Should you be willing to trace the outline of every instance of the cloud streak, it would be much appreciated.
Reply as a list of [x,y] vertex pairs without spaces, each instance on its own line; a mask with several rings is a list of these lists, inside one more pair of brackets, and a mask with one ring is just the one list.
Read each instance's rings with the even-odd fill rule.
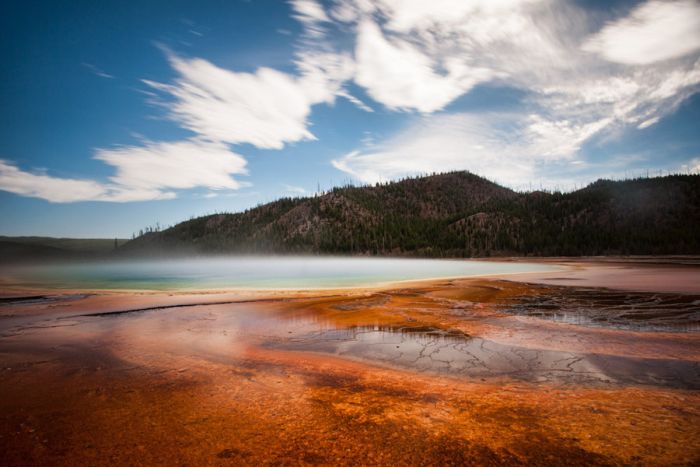
[[187,140],[174,142],[148,142],[142,146],[130,146],[112,149],[99,149],[94,158],[116,168],[116,175],[109,178],[114,186],[136,191],[153,190],[189,189],[199,187],[205,187],[211,189],[227,189],[234,190],[241,187],[241,183],[231,176],[237,174],[247,174],[246,161],[244,157],[230,151],[225,144],[196,140]]
[[34,173],[23,171],[8,161],[0,160],[0,189],[23,196],[39,198],[60,203],[79,201],[99,198],[105,195],[105,188],[97,182],[90,180],[85,180],[53,177],[43,173]]
[[55,177],[44,173],[35,173],[23,170],[6,161],[0,160],[0,189],[20,195],[38,198],[57,203],[66,203],[80,201],[97,201],[124,202],[169,199],[176,198],[176,190],[199,188],[214,190],[235,190],[246,184],[234,179],[233,175],[246,174],[246,160],[240,155],[230,152],[226,145],[197,140],[187,140],[175,142],[147,142],[142,146],[128,146],[111,149],[99,149],[93,157],[114,168],[116,173],[105,182]]
[[609,23],[600,31],[588,39],[583,45],[583,50],[599,54],[607,60],[628,65],[646,65],[657,62],[681,57],[700,49],[700,2],[689,0],[672,2],[655,0],[639,5],[627,16]]
[[[569,141],[569,134],[580,130],[551,127],[537,120],[522,120],[519,115],[512,113],[491,113],[487,114],[454,113],[426,116],[415,122],[388,140],[347,154],[332,161],[333,166],[364,183],[384,182],[407,176],[425,175],[437,172],[467,170],[514,189],[525,190],[535,187],[570,189],[581,186],[596,178],[612,176],[616,172],[642,159],[638,156],[618,156],[607,161],[592,163],[584,160],[577,154],[581,141]],[[595,128],[581,130],[593,132]]]
[[103,78],[110,79],[114,79],[114,76],[105,72],[96,66],[92,64],[83,62],[82,65],[84,67],[92,73],[97,76]]
[[356,67],[355,82],[367,89],[370,96],[392,110],[415,110],[428,113],[441,109],[479,82],[487,79],[493,74],[486,69],[465,67],[457,60],[448,59],[443,61],[444,74],[437,73],[435,69],[436,65],[431,58],[406,41],[397,39],[393,41],[388,40],[377,25],[371,19],[365,19],[358,25],[357,40],[355,51]]
[[248,143],[260,148],[271,149],[282,149],[285,143],[314,139],[314,135],[307,129],[307,118],[314,100],[304,92],[304,88],[293,76],[268,68],[260,68],[254,73],[241,73],[223,69],[203,59],[185,59],[169,53],[169,61],[179,75],[174,84],[164,84],[146,80],[146,84],[170,96],[174,100],[164,103],[170,118],[181,126],[207,139],[232,144]]
[[[335,167],[366,183],[373,183],[395,179],[403,176],[455,170],[468,170],[512,186],[521,184],[535,175],[541,149],[541,144],[536,133],[526,125],[520,124],[516,116],[505,114],[475,115],[462,113],[426,117],[413,124],[389,140],[368,150],[358,150],[332,161]],[[551,156],[551,160],[569,159],[572,152],[566,147],[566,152]],[[523,141],[530,141],[526,147]]]

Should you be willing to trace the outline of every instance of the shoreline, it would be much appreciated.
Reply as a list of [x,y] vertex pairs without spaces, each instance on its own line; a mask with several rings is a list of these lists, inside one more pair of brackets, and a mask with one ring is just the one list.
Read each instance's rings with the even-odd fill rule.
[[644,262],[628,262],[619,259],[615,260],[592,262],[587,260],[556,262],[563,266],[570,266],[566,274],[548,273],[536,273],[519,282],[544,285],[574,287],[589,287],[642,292],[700,294],[700,265],[667,261],[650,263]]

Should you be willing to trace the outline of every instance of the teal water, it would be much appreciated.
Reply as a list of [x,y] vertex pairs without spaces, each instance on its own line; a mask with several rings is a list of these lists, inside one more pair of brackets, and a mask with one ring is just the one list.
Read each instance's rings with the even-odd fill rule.
[[8,267],[1,271],[5,284],[54,288],[109,289],[146,289],[151,290],[237,288],[272,289],[304,289],[371,286],[391,282],[437,278],[448,278],[513,273],[557,271],[559,267],[541,264],[456,260],[320,257],[219,257],[161,260],[90,262]]

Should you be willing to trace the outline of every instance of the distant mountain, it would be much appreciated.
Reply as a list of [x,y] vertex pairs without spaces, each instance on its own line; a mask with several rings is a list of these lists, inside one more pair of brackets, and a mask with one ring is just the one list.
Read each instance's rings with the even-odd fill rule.
[[700,254],[700,175],[679,175],[623,181],[600,180],[572,193],[542,192],[519,193],[467,172],[452,172],[373,186],[336,188],[326,194],[305,198],[286,198],[234,214],[216,214],[186,221],[160,232],[147,233],[121,246],[118,251],[123,254],[256,253],[307,253],[451,257],[475,257],[517,255],[557,256],[561,255],[650,254]]
[[[0,236],[0,263],[8,263],[34,261],[48,261],[78,259],[87,259],[107,256],[115,253],[115,239],[81,239],[27,236],[21,237]],[[117,245],[125,243],[125,239],[117,239]]]

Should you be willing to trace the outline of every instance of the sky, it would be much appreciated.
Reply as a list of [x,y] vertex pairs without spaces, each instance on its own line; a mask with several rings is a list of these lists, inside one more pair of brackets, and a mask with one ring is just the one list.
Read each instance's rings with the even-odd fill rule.
[[286,196],[307,196],[345,183],[368,184],[439,172],[465,169],[517,190],[573,190],[597,179],[700,172],[700,1],[448,0],[314,0],[84,1],[58,2],[5,0],[0,8],[0,203],[0,235],[40,235],[82,237],[127,237],[149,225],[168,226],[195,216],[219,212],[236,212]]

